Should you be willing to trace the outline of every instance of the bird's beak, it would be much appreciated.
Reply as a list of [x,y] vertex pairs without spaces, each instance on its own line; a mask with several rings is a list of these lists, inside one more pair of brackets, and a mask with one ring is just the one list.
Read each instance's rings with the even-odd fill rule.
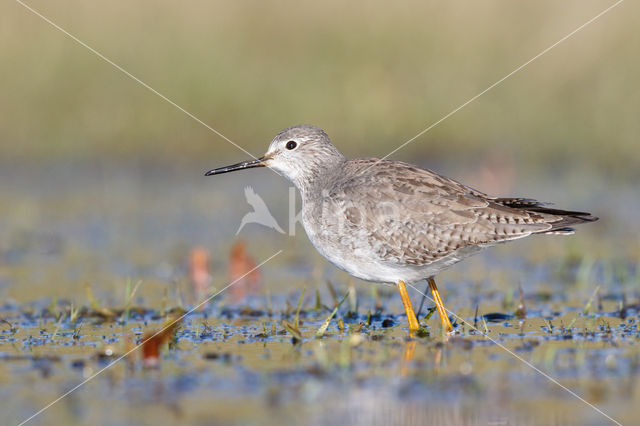
[[221,174],[229,172],[251,168],[260,167],[266,167],[266,162],[269,158],[263,155],[262,157],[252,160],[242,162],[224,167],[213,169],[205,173],[205,176],[209,176]]

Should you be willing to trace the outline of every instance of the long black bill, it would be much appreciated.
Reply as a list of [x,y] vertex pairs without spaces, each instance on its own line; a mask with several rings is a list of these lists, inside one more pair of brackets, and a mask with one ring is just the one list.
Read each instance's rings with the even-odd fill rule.
[[266,166],[265,162],[266,158],[264,156],[254,160],[246,161],[224,167],[213,169],[205,173],[205,176],[209,176],[221,174],[229,172],[251,168],[260,167],[264,167]]

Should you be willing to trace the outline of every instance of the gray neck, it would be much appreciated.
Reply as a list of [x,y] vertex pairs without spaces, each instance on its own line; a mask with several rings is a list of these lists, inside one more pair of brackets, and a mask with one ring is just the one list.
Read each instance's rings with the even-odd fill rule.
[[316,198],[322,196],[323,190],[329,186],[331,182],[342,175],[342,168],[347,159],[336,150],[330,155],[323,155],[308,159],[308,163],[305,166],[305,171],[295,178],[291,180],[300,192],[303,200]]

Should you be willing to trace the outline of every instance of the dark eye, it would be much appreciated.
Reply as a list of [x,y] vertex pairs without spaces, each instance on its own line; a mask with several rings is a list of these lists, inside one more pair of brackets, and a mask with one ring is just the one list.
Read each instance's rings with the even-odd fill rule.
[[297,143],[294,141],[289,141],[288,143],[287,141],[286,147],[288,150],[292,150],[296,148],[297,147]]

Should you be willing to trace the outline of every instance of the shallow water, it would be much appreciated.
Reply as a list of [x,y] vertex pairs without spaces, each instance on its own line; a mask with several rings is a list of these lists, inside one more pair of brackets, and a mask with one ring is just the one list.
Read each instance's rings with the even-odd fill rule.
[[[401,424],[428,423],[501,424],[604,424],[610,421],[587,402],[623,424],[633,423],[638,413],[637,373],[639,369],[638,293],[640,254],[637,217],[640,201],[632,188],[612,190],[603,182],[562,195],[578,178],[540,183],[536,189],[521,184],[520,192],[546,199],[562,200],[562,207],[594,210],[603,220],[581,228],[575,237],[542,237],[497,247],[442,273],[438,280],[447,307],[460,315],[458,333],[447,339],[442,336],[437,313],[424,321],[432,302],[425,300],[421,318],[428,336],[409,338],[401,302],[393,287],[363,283],[335,270],[313,250],[299,224],[293,237],[250,223],[239,233],[256,264],[283,250],[261,268],[261,287],[238,302],[225,291],[203,308],[187,315],[161,351],[156,368],[144,368],[140,349],[109,366],[154,330],[194,305],[193,289],[187,277],[189,250],[203,245],[211,255],[212,290],[222,290],[228,283],[229,252],[242,216],[249,211],[242,189],[249,184],[261,195],[282,227],[288,229],[288,185],[265,170],[213,181],[202,178],[198,170],[192,174],[148,166],[108,168],[95,164],[62,166],[38,170],[0,169],[0,234],[0,316],[6,321],[0,324],[0,402],[3,424],[18,424],[79,384],[83,385],[33,419],[32,423],[160,424],[172,422],[242,424],[316,423]],[[332,281],[338,299],[353,288],[321,339],[315,334],[336,303],[325,281]],[[296,307],[303,287],[305,291],[300,314],[302,342],[294,342],[282,321],[295,322]],[[523,288],[524,318],[513,316],[520,304],[519,287]],[[422,296],[410,288],[416,309]],[[127,296],[140,279],[141,283],[129,302]]]

